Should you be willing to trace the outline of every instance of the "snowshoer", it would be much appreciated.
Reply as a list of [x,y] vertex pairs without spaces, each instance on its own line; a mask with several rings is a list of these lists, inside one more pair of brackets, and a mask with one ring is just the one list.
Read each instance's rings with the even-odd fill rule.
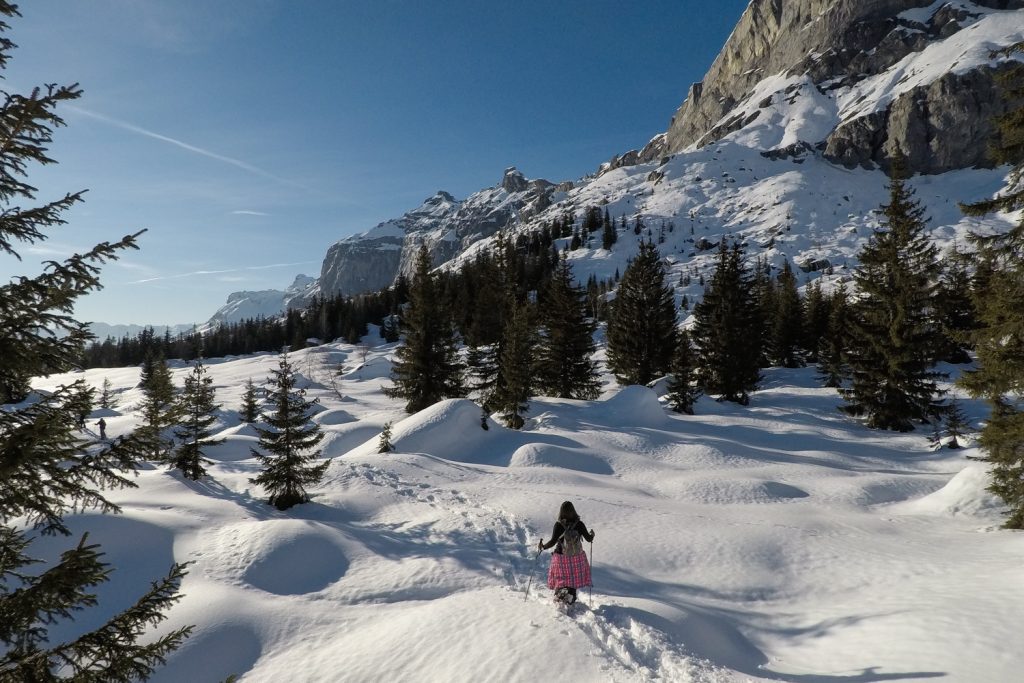
[[100,440],[106,440],[106,432],[105,434],[106,423],[104,419],[100,418],[97,424],[99,428],[100,434]]
[[578,588],[592,585],[589,561],[583,549],[581,537],[592,543],[596,532],[588,529],[580,519],[571,502],[566,500],[561,506],[557,520],[554,525],[551,539],[547,544],[541,539],[538,547],[541,552],[555,545],[547,581],[548,587],[555,591],[556,599],[569,604],[575,603]]

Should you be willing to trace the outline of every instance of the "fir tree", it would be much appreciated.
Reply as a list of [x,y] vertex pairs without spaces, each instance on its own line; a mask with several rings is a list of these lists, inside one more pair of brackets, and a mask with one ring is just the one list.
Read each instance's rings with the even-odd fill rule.
[[970,334],[976,327],[976,311],[972,300],[971,279],[966,262],[967,256],[958,252],[954,249],[945,260],[935,302],[936,316],[941,329],[941,344],[938,354],[939,359],[955,364],[962,364],[970,362]]
[[251,377],[246,380],[244,394],[243,392],[240,414],[241,421],[245,423],[254,423],[259,419],[260,411],[259,393],[257,388]]
[[148,445],[148,458],[155,462],[162,462],[167,460],[174,443],[168,432],[180,419],[180,408],[169,369],[163,357],[150,353],[142,365],[140,383],[144,396],[141,406],[142,425],[137,430],[139,435]]
[[492,401],[495,409],[500,412],[507,426],[513,429],[520,429],[525,423],[523,416],[528,410],[530,398],[534,395],[532,361],[537,342],[536,332],[530,311],[526,305],[516,307],[506,325],[499,369],[503,381],[495,390]]
[[777,279],[777,285],[775,289],[774,314],[770,321],[772,361],[776,365],[788,368],[801,367],[805,364],[800,351],[803,334],[803,312],[801,300],[798,292],[796,279],[787,260]]
[[393,450],[393,446],[391,442],[392,432],[392,422],[388,421],[383,425],[378,444],[378,453],[382,454],[391,452]]
[[720,400],[732,401],[746,406],[749,402],[749,394],[757,389],[760,379],[761,335],[751,332],[760,329],[760,317],[758,303],[753,294],[752,277],[744,263],[744,251],[738,244],[729,249],[723,240],[719,247],[716,269],[709,282],[702,300],[693,307],[695,321],[691,333],[695,345],[698,383],[705,393],[718,395]]
[[690,415],[694,414],[694,404],[702,393],[696,383],[695,364],[695,354],[691,344],[689,335],[685,330],[681,330],[678,335],[677,346],[673,357],[672,372],[672,378],[669,383],[667,399],[673,411]]
[[108,378],[104,377],[99,398],[99,405],[102,409],[109,410],[117,407],[119,403],[115,396],[112,388],[112,384]]
[[[979,443],[985,454],[983,459],[991,465],[992,482],[989,489],[1003,500],[1009,508],[1006,528],[1024,529],[1024,412],[1020,409],[1024,394],[1024,287],[1024,218],[1004,234],[972,237],[978,251],[979,273],[974,299],[978,318],[978,328],[971,335],[977,359],[977,369],[964,373],[959,382],[972,396],[986,399],[993,410],[979,437]],[[995,198],[962,207],[968,215],[983,215],[995,211],[1017,211],[1024,207],[1024,111],[1024,66],[1017,64],[1010,68],[1002,78],[1003,91],[1008,103],[1008,112],[996,120],[998,136],[993,145],[996,162],[1014,164],[1008,188]],[[1005,50],[1007,56],[1024,52],[1024,43],[1019,43]]]
[[749,334],[762,338],[763,342],[760,346],[758,363],[760,367],[769,367],[775,364],[774,358],[773,337],[774,328],[773,323],[777,310],[777,291],[776,282],[771,273],[771,268],[766,259],[760,257],[756,259],[752,274],[750,274],[752,296],[757,314],[750,318]]
[[617,234],[614,223],[611,219],[607,209],[607,207],[604,212],[602,223],[602,249],[609,250],[617,242]]
[[828,300],[824,293],[819,279],[808,285],[803,307],[803,337],[801,345],[808,355],[808,359],[815,362],[819,360],[819,351],[828,329],[830,309]]
[[665,282],[665,275],[657,249],[651,242],[642,241],[638,255],[631,261],[622,277],[609,315],[607,335],[608,339],[608,364],[620,384],[647,384],[656,378],[669,372],[676,339],[676,314],[673,291]]
[[889,186],[890,201],[882,207],[883,222],[860,254],[861,266],[854,275],[858,295],[851,309],[849,347],[847,356],[851,379],[850,388],[839,390],[847,403],[842,409],[851,415],[866,416],[868,427],[901,431],[913,430],[915,422],[925,423],[940,411],[936,381],[942,376],[933,370],[942,338],[934,317],[933,302],[939,274],[935,247],[925,234],[923,209],[904,182],[902,159],[896,158]]
[[[58,558],[43,561],[31,557],[34,533],[70,535],[63,516],[90,509],[115,513],[119,509],[102,495],[103,490],[135,486],[126,475],[135,472],[143,450],[137,438],[128,435],[105,445],[86,442],[77,431],[84,382],[80,381],[0,410],[0,586],[0,681],[49,681],[66,680],[123,682],[146,679],[189,634],[188,627],[139,643],[177,599],[184,568],[177,564],[131,607],[115,615],[99,628],[64,641],[52,629],[97,604],[94,588],[109,579],[113,568],[101,561],[101,551],[84,536]],[[114,243],[105,243],[60,262],[51,262],[42,274],[15,278],[0,287],[0,404],[26,399],[30,377],[76,369],[89,335],[86,324],[73,319],[72,310],[78,298],[99,288],[99,266],[136,246],[136,234]],[[56,107],[81,95],[77,86],[49,85],[25,95],[3,92],[0,102],[0,252],[18,258],[16,243],[34,244],[46,240],[45,232],[64,223],[63,214],[82,198],[79,192],[40,206],[34,206],[35,190],[26,180],[29,167],[54,162],[47,154],[54,129],[63,124]],[[0,68],[5,67],[14,43],[0,36]],[[0,0],[0,17],[7,19],[18,15],[16,6]],[[0,20],[0,33],[10,28]]]
[[261,486],[269,493],[269,503],[281,511],[310,500],[306,487],[317,484],[325,473],[330,461],[315,463],[321,452],[314,449],[324,437],[320,426],[311,420],[313,402],[305,400],[305,390],[297,388],[296,377],[286,351],[281,353],[278,369],[272,371],[269,379],[268,406],[274,412],[263,416],[266,427],[255,427],[259,437],[259,445],[267,454],[251,448],[252,453],[264,467],[262,473],[250,481]]
[[204,458],[203,448],[223,443],[225,439],[211,439],[212,427],[217,419],[214,414],[221,406],[215,403],[215,392],[212,378],[208,376],[205,366],[200,359],[194,363],[192,372],[185,378],[183,391],[179,400],[179,412],[183,417],[183,421],[174,431],[180,442],[175,450],[173,460],[174,466],[190,479],[197,480],[205,474],[204,464],[211,462]]
[[543,328],[539,345],[536,367],[538,387],[544,394],[561,398],[596,399],[600,386],[596,363],[592,358],[596,348],[593,336],[597,323],[587,315],[586,291],[574,284],[571,265],[563,258],[552,275],[541,304]]
[[459,359],[456,335],[448,312],[438,293],[435,280],[431,273],[431,263],[429,253],[424,245],[418,255],[415,274],[410,290],[410,300],[402,318],[404,342],[396,351],[392,372],[393,386],[384,390],[389,397],[407,399],[406,412],[415,413],[443,399],[464,396],[463,367]]
[[846,363],[846,354],[848,345],[849,311],[848,295],[843,284],[828,299],[828,321],[825,333],[819,345],[817,372],[826,387],[839,388],[849,373]]

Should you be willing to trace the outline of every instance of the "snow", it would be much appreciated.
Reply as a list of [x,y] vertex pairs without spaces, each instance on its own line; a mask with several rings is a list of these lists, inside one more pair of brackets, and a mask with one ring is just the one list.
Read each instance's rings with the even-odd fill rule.
[[[1024,535],[1000,530],[1002,507],[986,492],[985,465],[968,459],[977,449],[932,451],[925,435],[872,432],[838,412],[836,392],[818,387],[812,370],[770,370],[748,408],[701,398],[695,417],[669,413],[650,388],[607,386],[599,401],[535,398],[525,431],[511,431],[491,420],[480,429],[481,409],[470,399],[447,400],[408,416],[399,401],[383,397],[394,344],[362,350],[340,343],[292,353],[301,381],[322,404],[316,418],[326,433],[323,456],[333,460],[311,503],[279,513],[249,481],[259,470],[248,449],[257,441],[252,427],[237,422],[245,380],[260,381],[278,361],[270,354],[207,361],[219,394],[222,445],[209,448],[210,476],[194,483],[160,467],[141,470],[137,489],[108,494],[124,508],[121,516],[82,514],[69,518],[73,529],[102,544],[117,572],[100,591],[100,607],[81,614],[65,633],[79,632],[126,605],[175,560],[193,563],[165,629],[195,623],[195,633],[153,680],[220,680],[235,672],[242,681],[301,680],[531,681],[558,674],[567,681],[740,681],[1017,680],[1024,654],[1006,642],[1024,610],[1019,584]],[[557,609],[544,582],[549,555],[533,561],[537,540],[549,537],[557,507],[568,498],[597,535],[590,552],[596,586],[569,615]],[[106,421],[109,432],[120,433],[137,422],[137,367],[42,377],[34,385],[43,391],[81,375],[97,387],[108,377],[123,402]],[[392,421],[393,453],[377,454],[379,430]],[[44,538],[33,547],[53,558],[70,540]],[[327,383],[328,363],[346,366],[338,392]],[[171,371],[179,386],[189,368]],[[983,408],[964,400],[972,416]]]
[[850,120],[884,109],[902,94],[935,81],[947,73],[960,74],[993,62],[992,51],[1024,40],[1024,28],[1020,11],[992,11],[974,7],[973,12],[987,12],[977,22],[943,40],[933,42],[919,52],[912,53],[890,68],[878,75],[864,79],[853,86],[842,90],[837,95],[841,119]]

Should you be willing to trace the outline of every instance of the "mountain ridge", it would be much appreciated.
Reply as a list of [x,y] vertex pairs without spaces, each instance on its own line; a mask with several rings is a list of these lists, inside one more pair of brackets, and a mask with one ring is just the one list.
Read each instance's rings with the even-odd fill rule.
[[[419,245],[427,245],[435,266],[454,267],[487,247],[498,230],[524,234],[570,212],[578,217],[588,206],[601,206],[617,218],[639,219],[659,232],[637,236],[657,238],[671,276],[692,284],[677,287],[678,297],[698,298],[702,291],[692,281],[711,266],[703,245],[736,238],[773,264],[828,262],[841,269],[855,266],[856,254],[875,224],[874,211],[884,199],[886,158],[898,148],[920,174],[913,182],[933,219],[932,230],[943,245],[962,239],[972,229],[1002,229],[1004,219],[964,220],[955,201],[978,199],[1000,190],[1004,174],[987,159],[986,142],[993,129],[990,120],[1003,106],[992,77],[1012,60],[992,55],[993,50],[1024,39],[1024,0],[943,1],[753,0],[703,81],[677,111],[666,132],[655,137],[642,149],[618,154],[587,176],[570,183],[528,179],[512,166],[499,183],[461,200],[440,192],[403,216],[337,242],[327,251],[319,280],[307,294],[355,294],[388,286],[401,273],[409,274]],[[611,277],[635,251],[635,239],[621,239],[610,252],[587,244],[569,255],[578,279]],[[802,26],[810,27],[805,44],[790,39]],[[805,49],[829,38],[834,43],[825,50]],[[768,55],[760,73],[749,62]]]

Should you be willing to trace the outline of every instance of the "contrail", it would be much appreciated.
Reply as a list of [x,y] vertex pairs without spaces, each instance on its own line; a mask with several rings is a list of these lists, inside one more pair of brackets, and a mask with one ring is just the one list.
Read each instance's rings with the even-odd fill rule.
[[79,114],[137,134],[168,143],[194,153],[225,163],[270,180],[309,192],[315,192],[311,187],[283,178],[240,160],[210,151],[118,119],[70,105],[65,105],[66,108]]
[[158,281],[183,278],[204,275],[215,275],[238,272],[286,267],[292,267],[319,263],[316,261],[305,261],[307,262],[283,263],[217,270],[201,270],[184,273],[147,278],[128,282],[125,284],[140,284]]

